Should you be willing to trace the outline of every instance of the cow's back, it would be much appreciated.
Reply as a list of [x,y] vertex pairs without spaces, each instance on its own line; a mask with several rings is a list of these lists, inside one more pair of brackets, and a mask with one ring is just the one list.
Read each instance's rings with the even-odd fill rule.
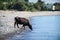
[[20,24],[25,24],[29,22],[28,19],[20,17],[15,17],[15,21]]

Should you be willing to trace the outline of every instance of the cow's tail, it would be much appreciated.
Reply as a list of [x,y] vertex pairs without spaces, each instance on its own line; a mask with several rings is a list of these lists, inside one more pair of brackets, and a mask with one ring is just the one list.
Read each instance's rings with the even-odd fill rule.
[[32,31],[32,24],[31,26],[29,22],[28,26]]

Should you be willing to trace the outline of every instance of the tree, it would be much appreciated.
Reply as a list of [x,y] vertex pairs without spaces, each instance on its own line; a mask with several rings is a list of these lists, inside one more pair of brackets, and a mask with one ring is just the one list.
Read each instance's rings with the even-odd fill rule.
[[0,2],[0,10],[4,9],[3,8],[3,5],[1,0]]
[[38,10],[42,10],[44,3],[45,2],[40,1],[42,2],[38,2],[34,4],[34,7]]
[[54,3],[55,7],[56,10],[59,11],[60,11],[60,3]]
[[0,0],[1,2],[0,3],[0,7],[1,5],[0,9],[9,9],[10,11],[10,9],[23,11],[31,11],[40,10],[38,11],[43,10],[43,8],[44,2],[43,2],[40,0],[36,3],[31,3],[27,1],[29,0]]
[[25,0],[25,2],[28,2],[28,0]]
[[38,0],[38,2],[41,2],[41,0]]

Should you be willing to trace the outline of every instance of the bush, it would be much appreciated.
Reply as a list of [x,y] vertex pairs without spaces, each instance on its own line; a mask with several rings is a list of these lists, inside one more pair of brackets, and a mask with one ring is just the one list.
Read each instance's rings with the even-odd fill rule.
[[[9,2],[5,1],[3,1],[1,2],[0,3],[0,10],[3,9],[4,10],[8,10],[6,9],[10,10],[13,9],[13,10],[26,11],[35,11],[39,10],[37,11],[43,10],[42,6],[43,8],[43,2],[31,3],[23,1],[25,2],[17,2],[13,1],[15,2],[11,1],[12,2],[8,1]],[[3,4],[3,2],[4,2],[7,4]]]
[[25,4],[21,2],[15,4],[14,5],[13,9],[17,10],[24,11],[23,5]]
[[4,9],[3,8],[3,5],[1,1],[0,3],[0,10]]

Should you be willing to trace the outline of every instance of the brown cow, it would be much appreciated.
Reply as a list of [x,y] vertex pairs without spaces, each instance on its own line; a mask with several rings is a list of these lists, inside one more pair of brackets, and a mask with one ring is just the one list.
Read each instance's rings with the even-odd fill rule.
[[30,24],[28,19],[20,17],[16,17],[15,16],[14,21],[15,19],[14,28],[16,24],[19,29],[18,23],[19,24],[23,24],[24,29],[26,25],[27,26],[32,30],[32,26]]

